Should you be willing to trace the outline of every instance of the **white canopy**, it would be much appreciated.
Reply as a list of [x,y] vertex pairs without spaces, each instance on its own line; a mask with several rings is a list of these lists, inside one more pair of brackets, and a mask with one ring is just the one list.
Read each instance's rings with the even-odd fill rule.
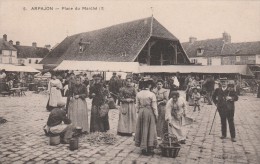
[[138,73],[139,71],[139,63],[137,62],[115,62],[97,61],[75,61],[64,60],[61,64],[57,66],[54,70],[74,70],[87,71],[106,72],[129,72]]
[[0,64],[0,69],[4,69],[8,72],[29,72],[34,73],[41,72],[29,66],[18,66],[10,64]]
[[244,75],[253,76],[253,74],[250,70],[247,65],[227,65],[207,66],[202,66],[180,65],[170,65],[166,66],[140,66],[140,68],[139,69],[141,73],[177,73],[175,72],[183,73],[200,73],[209,74],[207,73],[214,74],[239,74]]

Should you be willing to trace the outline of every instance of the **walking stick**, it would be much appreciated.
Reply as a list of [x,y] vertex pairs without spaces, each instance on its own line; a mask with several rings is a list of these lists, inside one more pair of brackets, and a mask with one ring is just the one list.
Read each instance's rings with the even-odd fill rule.
[[217,109],[216,109],[214,117],[212,123],[211,128],[209,134],[210,135],[214,122],[217,111]]

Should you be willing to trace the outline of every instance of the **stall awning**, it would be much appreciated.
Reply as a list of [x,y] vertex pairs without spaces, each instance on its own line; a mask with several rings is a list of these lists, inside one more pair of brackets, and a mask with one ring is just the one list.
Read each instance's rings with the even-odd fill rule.
[[181,65],[183,66],[177,65],[170,65],[168,66],[140,66],[140,68],[139,69],[141,73],[174,73],[178,72],[183,73],[194,73],[213,74],[239,74],[249,76],[254,76],[253,74],[247,65],[230,65],[210,66],[199,66]]
[[0,69],[4,69],[8,72],[29,72],[34,73],[41,72],[29,66],[18,66],[10,64],[0,64]]
[[54,70],[74,70],[85,71],[108,72],[129,72],[138,73],[139,71],[139,63],[137,62],[114,62],[96,61],[73,61],[64,60],[61,64],[57,66]]

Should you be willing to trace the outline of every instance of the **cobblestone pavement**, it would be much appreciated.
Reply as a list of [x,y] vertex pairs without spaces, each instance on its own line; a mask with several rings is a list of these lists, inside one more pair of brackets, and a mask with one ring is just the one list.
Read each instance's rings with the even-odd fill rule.
[[[209,132],[216,108],[213,106],[203,105],[201,112],[192,112],[192,107],[190,107],[187,115],[195,119],[194,123],[188,127],[188,136],[186,144],[182,146],[177,158],[169,158],[161,157],[158,149],[154,156],[146,156],[140,155],[140,149],[134,146],[133,137],[123,137],[117,136],[119,141],[114,145],[90,146],[90,143],[79,142],[79,149],[75,151],[69,151],[68,145],[48,146],[49,138],[45,136],[42,128],[46,121],[49,114],[45,109],[47,99],[47,95],[35,94],[29,92],[26,97],[0,97],[0,115],[9,121],[4,124],[0,125],[0,163],[79,163],[95,163],[99,164],[106,163],[116,164],[147,163],[200,163],[204,164],[213,163],[260,163],[260,100],[251,96],[241,96],[239,101],[236,104],[235,120],[237,139],[236,143],[231,142],[230,137],[223,140],[219,138],[221,134],[220,129],[220,119],[218,113],[210,136]],[[111,128],[111,132],[116,134],[117,123],[118,119],[118,110],[115,109],[110,111],[109,115]],[[103,150],[107,153],[101,155],[100,150]],[[88,104],[90,107],[90,102],[88,99]]]

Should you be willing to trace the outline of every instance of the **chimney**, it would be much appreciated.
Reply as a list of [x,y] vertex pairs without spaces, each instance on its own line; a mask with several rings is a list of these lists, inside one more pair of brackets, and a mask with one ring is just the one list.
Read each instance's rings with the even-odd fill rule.
[[6,42],[7,40],[7,35],[5,34],[4,33],[3,38]]
[[20,42],[18,41],[16,41],[16,45],[19,46],[20,44]]
[[37,47],[37,43],[35,42],[33,42],[32,45],[33,47]]
[[13,41],[11,40],[8,42],[12,45],[13,45]]
[[51,48],[51,45],[47,44],[49,45],[45,45],[45,49],[46,47],[50,52]]
[[231,43],[231,37],[228,33],[224,32],[223,35],[223,39],[225,43]]
[[197,38],[193,37],[190,37],[189,39],[189,43],[193,44],[196,40],[197,42]]

